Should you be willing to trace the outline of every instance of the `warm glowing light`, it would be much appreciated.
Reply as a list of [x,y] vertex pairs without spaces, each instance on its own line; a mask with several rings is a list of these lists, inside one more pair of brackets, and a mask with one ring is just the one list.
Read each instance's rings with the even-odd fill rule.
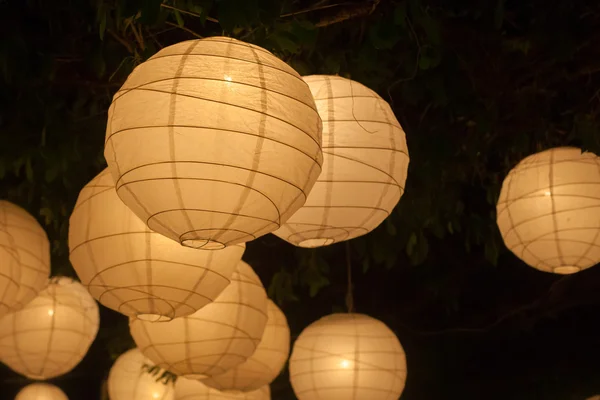
[[550,196],[551,194],[551,192],[550,191],[546,191],[545,194],[545,196]]
[[232,80],[232,78],[230,76],[226,75],[225,74],[224,78],[226,81],[231,82]]
[[343,368],[348,368],[350,364],[351,363],[347,360],[343,360],[340,362],[340,366]]
[[53,309],[49,309],[48,311],[48,315],[51,316],[55,315],[54,314],[54,310]]
[[154,393],[153,394],[153,398],[155,398],[155,399],[159,398],[160,394],[156,392]]

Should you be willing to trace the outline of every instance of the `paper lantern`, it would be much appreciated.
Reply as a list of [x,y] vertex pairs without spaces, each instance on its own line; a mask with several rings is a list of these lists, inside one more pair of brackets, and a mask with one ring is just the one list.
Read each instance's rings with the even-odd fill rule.
[[317,400],[321,399],[334,400],[383,400],[398,399],[404,389],[406,378],[406,361],[403,349],[395,334],[382,322],[363,314],[333,314],[322,318],[309,326],[301,333],[294,345],[290,359],[289,367],[291,384],[298,400]]
[[269,52],[259,47],[226,37],[213,37],[183,42],[163,49],[135,69],[113,99],[109,112],[104,154],[114,178],[118,195],[151,229],[190,247],[213,249],[248,241],[275,230],[301,206],[319,174],[322,162],[321,143],[321,122],[309,89],[294,70]]
[[574,273],[593,266],[600,262],[600,158],[591,153],[582,153],[580,149],[568,147],[561,147],[541,152],[527,157],[512,169],[504,180],[497,206],[497,222],[505,244],[514,254],[530,266],[543,271],[564,274]]
[[260,341],[266,325],[267,317],[267,300],[266,293],[258,277],[248,264],[240,262],[230,284],[214,301],[193,314],[167,322],[155,323],[139,320],[130,320],[130,332],[138,347],[156,365],[178,375],[198,379],[222,373],[246,361],[255,351]]
[[50,272],[50,250],[49,243],[46,233],[33,216],[20,207],[7,201],[0,201],[0,232],[5,231],[11,238],[12,245],[18,256],[20,267],[19,290],[14,300],[13,310],[21,308],[38,294],[47,283]]
[[83,358],[87,352],[97,333],[99,324],[99,313],[97,304],[81,284],[66,277],[52,278],[49,285],[20,310],[6,315],[0,321],[0,360],[14,371],[31,379],[42,380],[50,379],[70,372]]
[[404,132],[388,103],[373,91],[357,82],[337,76],[313,75],[304,78],[311,90],[323,123],[323,167],[322,172],[303,206],[274,233],[292,244],[302,247],[319,247],[354,238],[370,232],[383,222],[392,211],[403,194],[408,170],[409,156]]
[[15,398],[15,400],[68,400],[68,398],[63,391],[59,388],[53,385],[45,383],[34,383],[25,387],[19,392]]
[[176,384],[175,395],[175,400],[271,400],[269,385],[266,385],[257,390],[249,392],[237,392],[239,393],[222,392],[209,387],[198,381],[183,378],[179,378]]
[[149,370],[153,365],[138,349],[131,349],[123,354],[116,360],[109,373],[108,382],[108,391],[110,400],[174,400],[174,386],[172,381],[168,380],[164,383],[161,379],[161,370],[155,375],[150,375]]
[[223,391],[240,391],[247,392],[259,389],[271,383],[280,373],[288,358],[290,346],[290,332],[285,315],[272,301],[268,299],[268,320],[261,341],[253,355],[243,363],[223,374],[213,376],[201,381],[208,386]]
[[227,285],[245,249],[245,244],[234,245],[221,250],[209,251],[186,248],[160,234],[153,232],[120,201],[114,189],[114,182],[108,170],[104,170],[82,189],[70,220],[69,236],[70,260],[80,279],[94,297],[104,305],[123,314],[153,321],[167,321],[174,318],[191,314],[215,299]]
[[6,230],[4,220],[5,216],[0,212],[0,218],[4,218],[0,222],[0,316],[4,315],[8,312],[15,306],[17,294],[19,292],[21,268],[18,254],[14,246],[14,241],[11,236]]

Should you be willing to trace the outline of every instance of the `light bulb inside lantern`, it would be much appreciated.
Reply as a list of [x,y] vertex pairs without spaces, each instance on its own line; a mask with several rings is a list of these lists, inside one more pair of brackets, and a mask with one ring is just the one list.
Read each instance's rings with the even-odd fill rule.
[[53,309],[49,309],[47,313],[48,313],[49,316],[53,316],[54,315],[54,311]]
[[350,366],[350,362],[347,360],[342,360],[339,365],[340,365],[340,367],[345,369],[349,367]]
[[225,74],[224,78],[226,81],[231,82],[232,80],[232,78],[230,76],[226,75]]
[[154,392],[153,394],[153,398],[158,399],[160,396],[161,395],[157,392]]
[[551,192],[549,191],[545,191],[544,195],[545,193],[545,196],[550,196],[551,194]]

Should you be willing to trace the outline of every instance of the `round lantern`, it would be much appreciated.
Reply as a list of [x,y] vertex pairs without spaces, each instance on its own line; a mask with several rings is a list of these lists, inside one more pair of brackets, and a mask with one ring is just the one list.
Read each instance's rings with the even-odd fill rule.
[[[8,312],[15,306],[17,294],[19,292],[21,267],[18,254],[14,246],[14,241],[9,233],[4,228],[3,220],[0,220],[0,316],[4,315]],[[4,216],[0,213],[0,219]]]
[[242,391],[247,392],[259,389],[271,383],[280,373],[288,358],[290,345],[290,332],[285,315],[272,301],[268,299],[268,320],[261,341],[253,355],[243,363],[223,374],[213,376],[201,381],[208,386],[223,391]]
[[15,398],[15,400],[68,400],[68,398],[63,391],[59,388],[53,385],[45,383],[34,383],[25,387],[19,392]]
[[117,193],[124,203],[153,230],[190,247],[212,249],[248,241],[275,230],[303,204],[321,170],[321,122],[309,89],[294,70],[269,52],[259,47],[226,37],[212,37],[204,39],[183,42],[163,49],[135,69],[114,97],[109,111],[104,155],[115,180]]
[[574,273],[593,266],[600,262],[600,158],[591,153],[583,153],[578,148],[562,147],[541,152],[525,158],[510,171],[503,183],[497,206],[497,222],[505,244],[514,254],[530,266],[543,271],[564,274]]
[[69,278],[62,277],[52,279],[48,286],[20,310],[6,315],[0,321],[0,360],[16,372],[31,379],[42,380],[50,379],[70,372],[83,358],[87,352],[97,333],[99,325],[99,313],[97,304],[81,284]]
[[198,381],[183,378],[179,378],[176,383],[175,396],[175,400],[270,400],[271,398],[269,385],[266,385],[257,390],[249,392],[239,392],[235,393],[227,392],[222,392],[209,387]]
[[174,318],[191,314],[216,298],[227,285],[245,249],[245,244],[240,244],[216,251],[208,251],[186,248],[160,234],[153,232],[121,202],[114,189],[113,179],[108,170],[104,170],[82,189],[70,219],[69,236],[70,260],[80,279],[94,297],[104,305],[125,315],[153,321],[167,321]]
[[291,384],[298,400],[317,400],[321,399],[334,400],[379,400],[398,399],[404,389],[406,378],[406,361],[403,349],[395,334],[382,322],[363,314],[333,314],[322,318],[309,326],[301,333],[294,345],[290,359],[289,367]]
[[293,244],[302,247],[319,247],[354,238],[370,232],[383,222],[397,204],[404,191],[409,161],[408,150],[404,132],[388,103],[373,91],[357,82],[337,76],[315,76],[304,77],[313,95],[323,123],[323,169],[304,205],[274,234]]
[[139,349],[156,365],[178,375],[198,379],[222,373],[246,361],[255,351],[260,341],[266,325],[267,317],[267,300],[266,293],[258,277],[248,264],[240,262],[230,284],[214,301],[193,314],[166,322],[154,323],[137,319],[130,320],[130,332]]
[[150,369],[153,365],[138,349],[131,349],[120,356],[115,362],[110,371],[108,379],[108,391],[110,400],[174,400],[174,387],[172,381],[168,380],[166,382],[161,379],[161,371],[157,371],[155,375],[149,373]]
[[20,207],[7,201],[0,201],[0,236],[3,231],[11,237],[12,245],[18,256],[20,266],[19,279],[19,290],[14,300],[13,310],[21,308],[32,299],[44,288],[47,283],[50,272],[50,251],[48,238],[44,230],[33,216]]

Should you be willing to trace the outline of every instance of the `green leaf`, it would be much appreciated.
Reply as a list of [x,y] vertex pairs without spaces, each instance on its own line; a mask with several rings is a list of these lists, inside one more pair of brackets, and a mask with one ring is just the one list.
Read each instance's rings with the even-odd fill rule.
[[387,218],[385,221],[386,230],[388,234],[392,236],[396,236],[397,232],[397,230],[390,218]]
[[485,244],[485,246],[484,251],[486,260],[490,262],[492,265],[497,266],[498,256],[499,255],[498,248],[495,241],[493,240],[488,240]]
[[142,7],[141,12],[140,22],[144,24],[149,25],[155,24],[159,17],[161,9],[161,5],[163,0],[145,0]]
[[394,23],[405,28],[407,27],[407,6],[406,2],[404,2],[397,5],[394,11]]
[[107,21],[107,15],[106,10],[103,4],[102,4],[101,8],[99,24],[99,36],[101,40],[103,40],[106,29]]
[[182,17],[180,12],[177,10],[173,10],[174,15],[176,19],[177,23],[179,27],[184,27],[184,21]]
[[414,253],[414,250],[417,243],[417,236],[415,232],[412,232],[406,245],[406,252],[409,257]]
[[295,54],[299,52],[300,46],[294,41],[289,37],[288,37],[282,33],[282,34],[273,37],[273,39],[281,51],[288,52],[292,54]]
[[321,275],[319,280],[311,281],[309,285],[309,294],[311,298],[315,297],[322,288],[327,286],[331,283],[329,281],[326,277],[322,276]]
[[369,270],[370,266],[370,259],[367,257],[366,256],[363,260],[362,265],[362,272],[365,273]]

